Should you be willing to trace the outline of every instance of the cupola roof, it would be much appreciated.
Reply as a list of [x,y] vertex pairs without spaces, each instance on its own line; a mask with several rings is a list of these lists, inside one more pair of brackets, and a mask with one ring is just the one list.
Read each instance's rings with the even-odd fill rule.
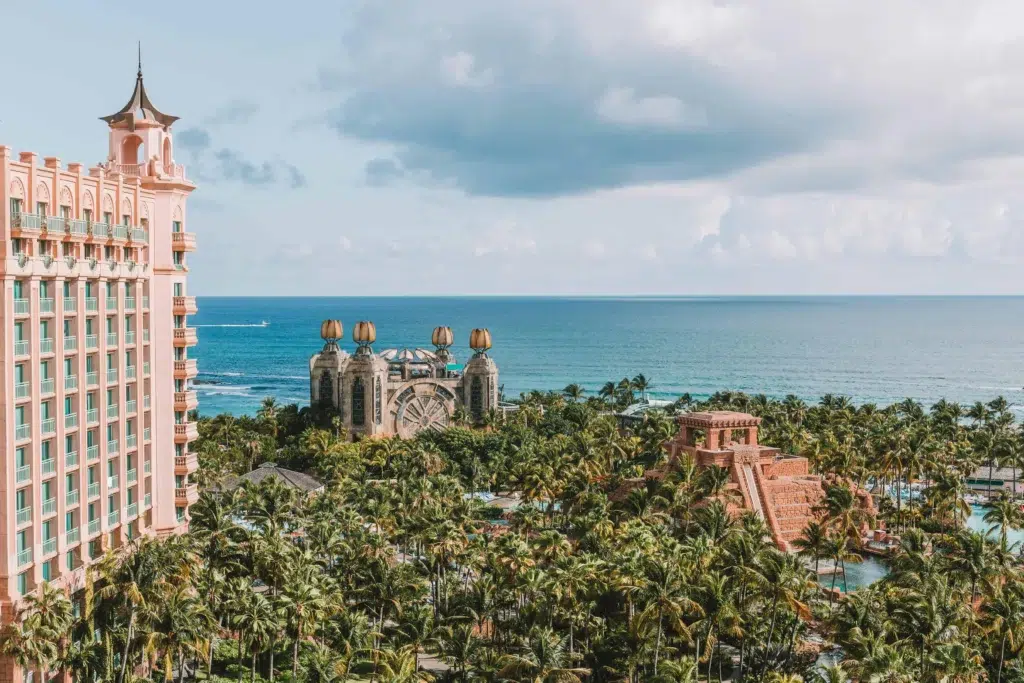
[[111,126],[123,123],[127,123],[130,130],[135,130],[136,122],[140,120],[154,121],[167,130],[179,117],[168,115],[161,112],[154,106],[148,97],[144,86],[141,62],[141,49],[140,47],[137,77],[133,93],[127,104],[114,114],[100,118]]

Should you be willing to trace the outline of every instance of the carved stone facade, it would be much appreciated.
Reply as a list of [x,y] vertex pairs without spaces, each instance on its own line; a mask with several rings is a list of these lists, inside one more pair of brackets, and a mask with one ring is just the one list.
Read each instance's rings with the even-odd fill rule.
[[375,328],[369,323],[358,323],[354,334],[358,347],[351,355],[339,346],[340,322],[336,329],[325,322],[322,328],[337,336],[325,336],[325,347],[310,359],[310,405],[327,406],[337,414],[353,439],[397,435],[407,438],[424,429],[440,430],[453,423],[457,410],[463,409],[470,422],[479,423],[493,409],[498,407],[498,367],[486,353],[490,345],[490,335],[470,335],[479,345],[465,366],[459,365],[450,351],[451,330],[439,327],[434,333],[435,349],[390,349],[379,353],[372,351],[371,342],[375,337]]

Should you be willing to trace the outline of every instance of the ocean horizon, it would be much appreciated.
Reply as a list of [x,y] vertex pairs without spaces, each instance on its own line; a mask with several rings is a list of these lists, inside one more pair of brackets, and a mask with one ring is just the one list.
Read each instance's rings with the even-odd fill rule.
[[323,297],[197,297],[200,312],[189,320],[199,334],[197,388],[201,414],[253,414],[266,395],[285,403],[308,404],[308,358],[322,346],[318,327],[324,318],[341,318],[347,335],[342,347],[352,350],[351,329],[357,320],[373,320],[379,337],[374,349],[429,347],[432,328],[439,325],[452,326],[456,339],[453,351],[462,361],[469,356],[468,335],[473,327],[488,327],[495,341],[492,356],[498,364],[506,398],[533,390],[559,390],[573,381],[595,394],[605,382],[642,373],[653,381],[653,397],[674,398],[686,392],[699,399],[723,389],[779,397],[792,393],[811,403],[828,393],[883,405],[910,397],[929,405],[940,398],[967,403],[1003,395],[1020,412],[1024,395],[1024,296],[986,295],[711,296],[639,295],[507,296]]

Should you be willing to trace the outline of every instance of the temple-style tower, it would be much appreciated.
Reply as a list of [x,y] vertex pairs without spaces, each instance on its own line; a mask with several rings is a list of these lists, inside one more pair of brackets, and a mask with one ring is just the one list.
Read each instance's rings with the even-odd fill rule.
[[331,408],[344,419],[342,408],[341,378],[345,367],[351,356],[339,347],[338,341],[343,338],[343,327],[340,320],[325,320],[321,326],[321,337],[325,342],[324,348],[310,359],[310,389],[311,405]]
[[480,423],[487,413],[498,406],[498,370],[496,364],[486,353],[493,346],[489,329],[473,329],[470,335],[470,348],[474,351],[474,355],[464,368],[464,380],[463,385],[464,401],[473,423]]
[[346,365],[342,381],[342,394],[349,399],[343,422],[354,438],[386,434],[384,423],[384,406],[388,377],[388,363],[373,353],[372,345],[376,340],[376,329],[374,323],[367,321],[356,322],[353,332],[353,340],[357,345],[356,351]]

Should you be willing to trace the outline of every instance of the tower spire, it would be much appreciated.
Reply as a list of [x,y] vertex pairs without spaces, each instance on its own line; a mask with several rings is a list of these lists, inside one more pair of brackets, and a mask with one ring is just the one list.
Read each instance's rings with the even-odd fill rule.
[[137,75],[141,80],[142,76],[142,72],[141,49],[141,39],[138,42],[138,71]]
[[156,109],[147,96],[143,82],[141,55],[141,40],[137,42],[138,69],[136,82],[132,95],[127,104],[114,114],[100,118],[111,126],[125,122],[131,130],[135,130],[135,124],[139,121],[152,121],[157,123],[167,130],[179,117],[167,115]]

